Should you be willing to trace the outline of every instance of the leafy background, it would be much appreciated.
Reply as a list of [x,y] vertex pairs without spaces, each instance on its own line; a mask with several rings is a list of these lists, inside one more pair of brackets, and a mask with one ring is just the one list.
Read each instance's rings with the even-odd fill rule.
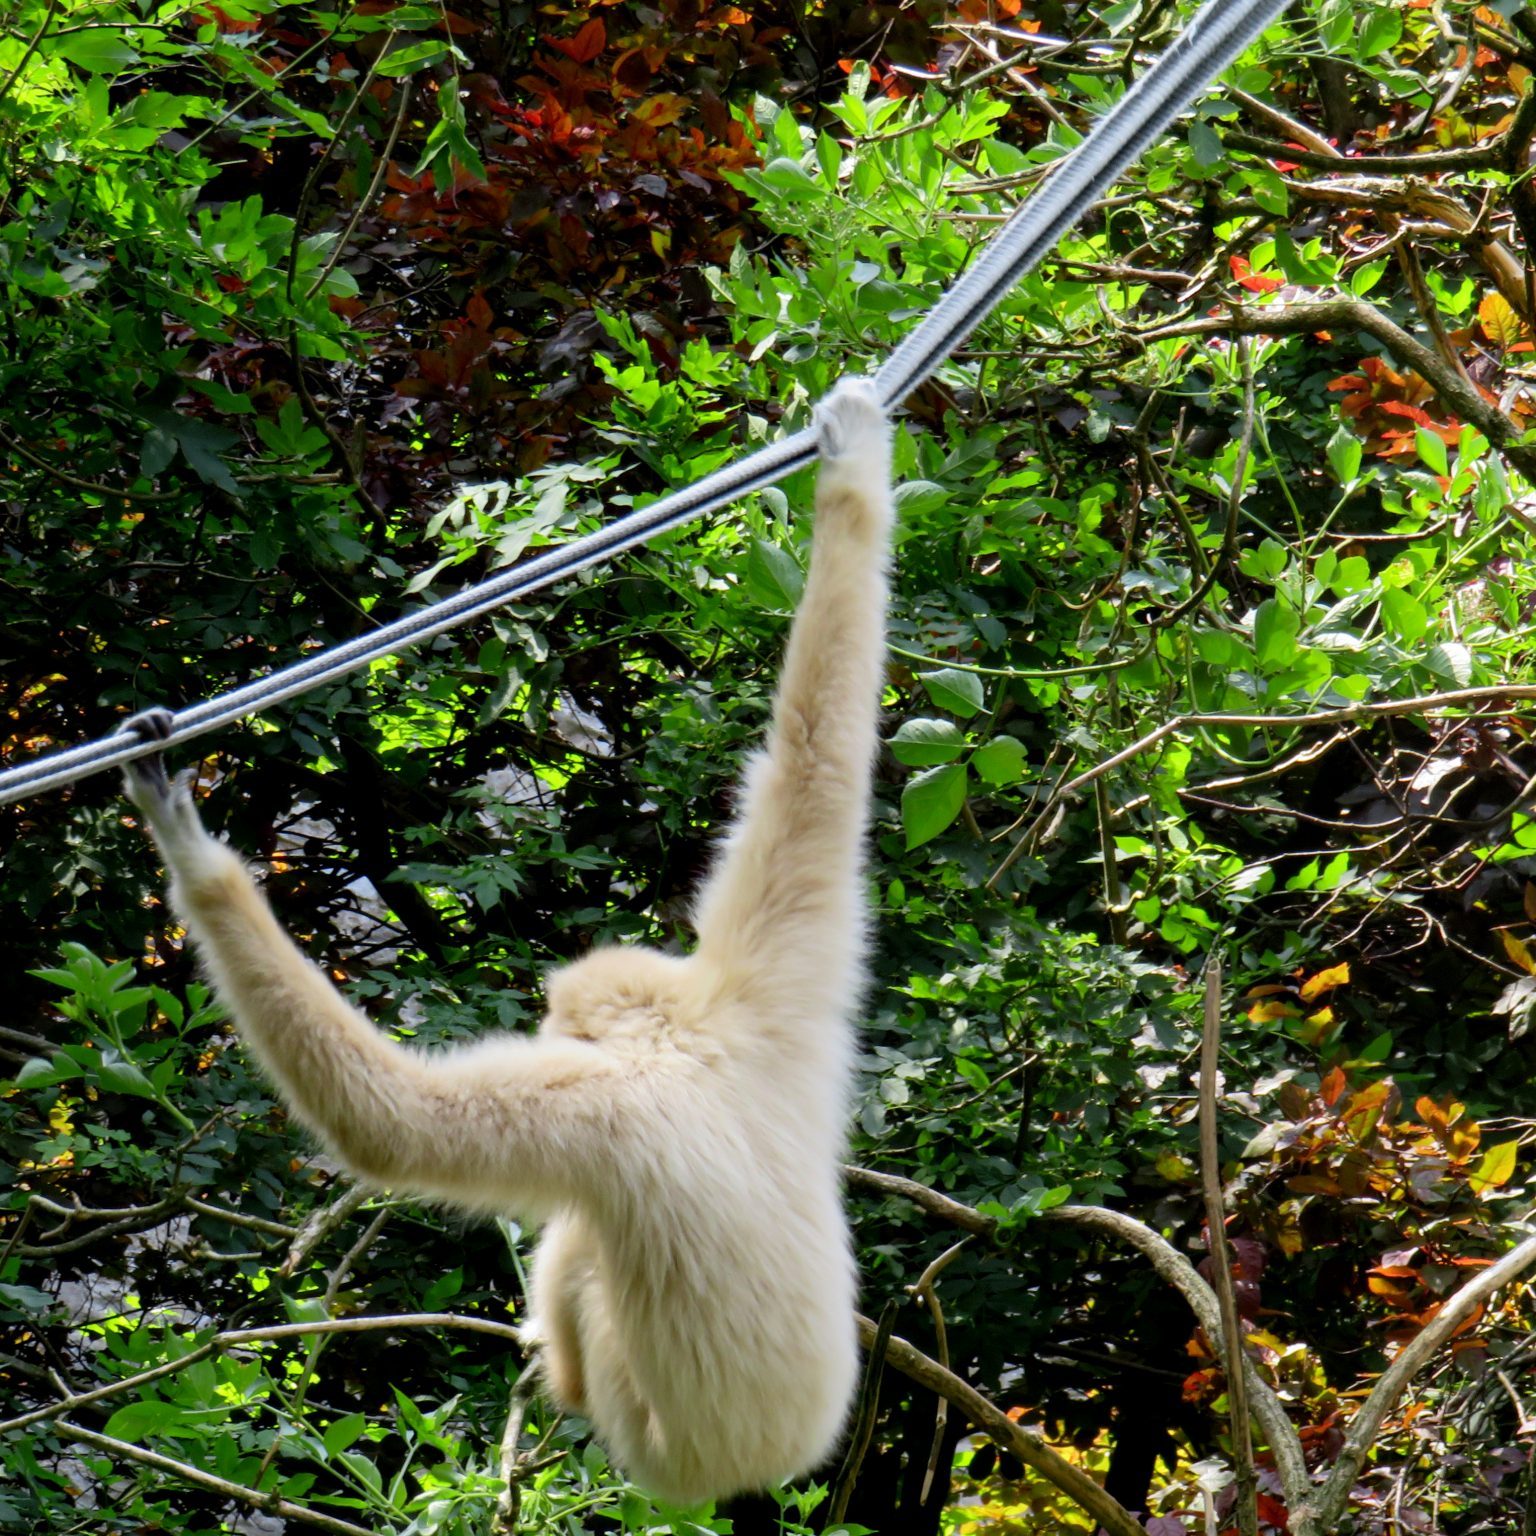
[[[1192,1077],[1202,958],[1216,944],[1228,965],[1222,1153],[1249,1344],[1323,1468],[1371,1377],[1458,1284],[1525,1231],[1536,971],[1529,539],[1536,19],[1521,6],[1304,0],[908,404],[898,449],[903,527],[874,855],[879,944],[852,1158],[965,1199],[1001,1223],[943,1268],[937,1310],[907,1291],[953,1240],[899,1200],[853,1191],[868,1312],[900,1301],[899,1332],[948,1361],[1167,1536],[1230,1521],[1225,1382],[1181,1303],[1136,1256],[1036,1218],[1066,1200],[1127,1210],[1201,1256]],[[799,427],[836,377],[872,367],[1189,14],[1183,3],[870,5],[220,4],[15,0],[0,19],[1,763],[95,736],[146,703],[186,704],[353,634]],[[498,1448],[519,1356],[494,1327],[517,1319],[529,1236],[393,1199],[360,1204],[247,1067],[161,899],[152,854],[108,781],[0,809],[0,955],[16,992],[0,1029],[0,1529],[46,1531],[486,1530],[503,1485]],[[605,937],[674,943],[743,751],[758,735],[803,568],[808,476],[650,550],[216,738],[200,768],[210,823],[265,860],[281,917],[384,1028],[425,1045],[537,1020],[541,970]],[[1366,1533],[1532,1529],[1530,1294],[1516,1285],[1478,1313],[1399,1408],[1351,1492],[1348,1530]],[[892,1371],[844,1523],[880,1531],[1090,1531],[1087,1516]],[[822,1523],[831,1478],[717,1512],[661,1510],[614,1475],[584,1427],[532,1410],[524,1431],[518,1518],[528,1530],[797,1529]],[[347,1319],[428,1312],[460,1323],[351,1332]],[[1285,1530],[1284,1499],[1261,1454],[1261,1530]],[[198,1354],[215,1329],[299,1329]],[[1401,701],[1481,687],[1463,706]]]

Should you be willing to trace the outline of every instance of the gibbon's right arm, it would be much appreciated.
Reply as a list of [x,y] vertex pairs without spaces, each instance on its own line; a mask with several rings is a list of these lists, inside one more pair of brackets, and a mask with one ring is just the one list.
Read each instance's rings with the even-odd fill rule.
[[[157,754],[126,765],[126,793],[147,820],[171,875],[171,897],[248,1046],[298,1115],[353,1171],[371,1182],[502,1210],[527,1202],[559,1201],[608,1179],[621,1129],[624,1080],[613,1059],[581,1041],[507,1036],[432,1055],[419,1055],[390,1041],[343,998],[285,934],[241,859],[204,829],[185,783],[169,781]],[[166,739],[172,716],[157,709],[137,716],[122,728],[146,739]]]
[[743,785],[741,811],[695,904],[699,960],[737,997],[782,999],[791,1009],[851,1007],[861,986],[867,921],[863,863],[885,656],[887,575],[894,518],[889,421],[870,380],[844,380],[817,410],[822,446],[809,577],[791,631],[765,750],[750,763]]

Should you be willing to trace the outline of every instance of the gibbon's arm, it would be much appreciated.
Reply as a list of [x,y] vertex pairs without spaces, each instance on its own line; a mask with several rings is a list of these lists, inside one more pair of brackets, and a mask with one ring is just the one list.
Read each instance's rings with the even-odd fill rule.
[[[501,1037],[434,1055],[420,1055],[392,1043],[346,1001],[285,934],[240,857],[205,831],[185,785],[168,781],[157,756],[128,765],[127,793],[148,821],[171,874],[171,895],[245,1041],[297,1114],[354,1173],[382,1185],[504,1210],[519,1203],[559,1201],[608,1177],[620,1135],[624,1082],[612,1059],[580,1041]],[[124,727],[146,737],[164,737],[170,716],[155,710]]]
[[870,382],[848,379],[817,409],[822,449],[809,577],[791,630],[765,749],[747,767],[738,819],[697,899],[698,959],[733,991],[780,997],[796,1009],[811,995],[837,1005],[850,1005],[861,983],[866,924],[863,861],[883,670],[888,567],[893,522],[888,421]]

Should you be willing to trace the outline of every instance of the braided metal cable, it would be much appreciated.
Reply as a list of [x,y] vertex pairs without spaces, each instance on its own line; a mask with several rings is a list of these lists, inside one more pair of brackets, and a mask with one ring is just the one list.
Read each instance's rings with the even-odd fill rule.
[[[150,743],[120,733],[0,770],[0,805],[51,790],[171,745],[195,738],[330,682],[578,572],[784,478],[818,456],[815,431],[805,429],[589,533],[367,633],[178,712],[167,741]],[[1084,213],[1276,16],[1287,0],[1208,0],[1182,35],[1054,168],[983,250],[981,256],[893,352],[874,377],[882,401],[894,408],[936,369]]]

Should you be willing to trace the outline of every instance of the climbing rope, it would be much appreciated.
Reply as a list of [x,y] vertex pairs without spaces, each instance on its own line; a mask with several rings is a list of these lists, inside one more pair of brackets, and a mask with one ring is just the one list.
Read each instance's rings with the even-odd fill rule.
[[[1132,85],[1089,135],[1052,166],[1047,177],[988,243],[977,259],[877,371],[874,382],[886,407],[896,407],[950,355],[1027,273],[1283,8],[1287,0],[1208,0],[1178,40]],[[113,735],[0,771],[0,805],[63,786],[172,744],[190,740],[337,679],[605,560],[781,479],[816,460],[816,433],[807,428],[602,527],[374,630],[176,713],[168,741],[147,743],[135,736]]]

